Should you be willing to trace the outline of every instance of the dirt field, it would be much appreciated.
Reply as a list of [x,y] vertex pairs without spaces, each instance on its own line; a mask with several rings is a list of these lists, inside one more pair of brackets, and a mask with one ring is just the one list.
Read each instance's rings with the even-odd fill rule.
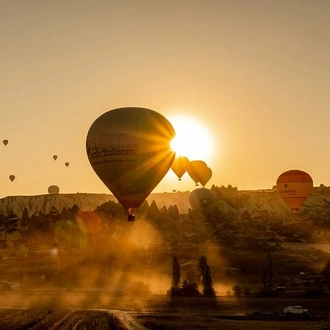
[[[30,290],[22,292],[3,291],[0,297],[0,329],[8,330],[16,329],[23,330],[27,329],[40,330],[45,329],[58,330],[62,329],[67,330],[71,329],[82,330],[96,329],[127,330],[168,330],[177,329],[188,330],[207,329],[211,330],[220,329],[301,329],[316,329],[321,330],[326,321],[330,299],[300,299],[299,304],[310,310],[310,315],[307,319],[299,318],[290,319],[280,314],[280,310],[285,306],[292,304],[297,304],[297,300],[285,298],[247,298],[219,297],[215,299],[199,298],[186,298],[172,299],[166,296],[154,296],[149,299],[123,298],[106,292],[60,291],[36,291]],[[256,316],[255,311],[261,312]]]
[[177,329],[188,330],[207,329],[211,330],[222,329],[262,329],[266,330],[271,329],[298,329],[303,330],[312,329],[322,329],[322,321],[283,320],[279,321],[272,320],[232,319],[220,318],[215,315],[209,314],[207,315],[192,313],[185,311],[179,314],[167,313],[151,314],[138,314],[127,311],[105,311],[54,309],[29,309],[25,310],[7,309],[0,309],[0,328],[3,330],[12,330],[16,329],[23,330],[31,329],[36,330],[42,330],[46,329],[57,330],[93,330],[97,329],[106,330],[144,330],[148,329],[159,330],[171,330]]
[[27,329],[40,330],[50,329],[55,330],[65,330],[74,329],[78,330],[99,329],[123,330],[127,329],[119,318],[110,313],[103,311],[91,311],[75,310],[57,309],[53,310],[49,309],[39,309],[17,310],[12,309],[6,310],[2,309],[0,312],[0,329],[5,330],[12,330],[16,329],[23,330]]

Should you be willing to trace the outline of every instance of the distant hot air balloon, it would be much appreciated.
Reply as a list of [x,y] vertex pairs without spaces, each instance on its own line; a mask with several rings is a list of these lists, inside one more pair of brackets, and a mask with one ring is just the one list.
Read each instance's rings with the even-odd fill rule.
[[176,156],[172,164],[171,168],[173,171],[177,176],[180,181],[181,179],[181,178],[187,170],[189,164],[189,160],[187,157],[183,156],[178,156],[177,158]]
[[4,141],[3,139],[3,144],[6,146],[7,145],[9,141],[5,139]]
[[59,157],[57,155],[53,155],[53,159],[55,160]]
[[9,179],[13,182],[15,179],[15,175],[9,175]]
[[197,209],[201,208],[206,207],[214,203],[217,199],[215,194],[212,190],[205,188],[199,188],[192,191],[189,196],[189,200],[190,204],[193,209]]
[[69,162],[65,162],[65,166],[68,167],[69,166]]
[[165,117],[153,110],[135,107],[126,107],[108,111],[95,120],[91,126],[87,135],[86,146],[88,158],[95,172],[127,211],[129,221],[134,221],[134,216],[131,212],[133,208],[138,208],[166,174],[172,165],[175,155],[169,145],[175,134],[172,125]]
[[313,191],[313,181],[310,175],[304,171],[298,170],[290,170],[281,174],[278,178],[276,184],[276,188],[279,193],[283,199],[288,205],[295,214],[303,204],[307,198]]
[[58,194],[60,191],[59,187],[56,185],[52,185],[48,187],[48,193],[51,194]]
[[200,171],[200,182],[203,187],[208,183],[212,176],[212,170],[208,167],[204,168]]
[[188,165],[187,171],[189,175],[193,180],[195,183],[197,187],[199,185],[197,184],[201,181],[203,173],[207,167],[206,163],[204,161],[198,160],[193,160],[195,161],[190,161]]

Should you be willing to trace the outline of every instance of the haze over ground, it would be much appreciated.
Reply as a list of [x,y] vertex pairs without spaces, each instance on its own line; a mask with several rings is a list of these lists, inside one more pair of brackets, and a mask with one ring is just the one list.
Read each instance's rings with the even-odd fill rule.
[[[50,184],[57,184],[66,193],[86,192],[109,193],[93,171],[86,156],[85,142],[88,129],[96,118],[110,109],[126,106],[141,106],[155,110],[169,118],[179,115],[192,119],[207,129],[213,140],[213,152],[206,161],[214,174],[207,186],[232,184],[240,189],[264,189],[273,187],[279,174],[290,169],[301,169],[311,174],[315,185],[330,185],[330,176],[328,142],[330,113],[328,109],[330,77],[328,61],[330,42],[329,2],[318,0],[297,0],[201,1],[183,0],[176,2],[143,0],[137,1],[82,1],[47,3],[41,0],[23,1],[15,0],[1,4],[0,16],[2,53],[1,57],[0,140],[9,139],[9,145],[0,145],[0,196],[44,194]],[[195,188],[193,181],[186,175],[180,183],[171,170],[154,191],[191,190]],[[17,176],[13,183],[7,178],[11,173]],[[207,147],[201,144],[196,150],[203,150]],[[71,162],[69,168],[64,165],[65,161]],[[54,161],[52,155],[57,153],[58,159]]]

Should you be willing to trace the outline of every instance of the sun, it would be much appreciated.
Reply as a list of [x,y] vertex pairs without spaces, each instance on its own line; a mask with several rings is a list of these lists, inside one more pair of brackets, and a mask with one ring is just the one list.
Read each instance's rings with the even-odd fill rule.
[[172,150],[175,151],[177,156],[186,156],[190,160],[202,160],[207,163],[211,161],[214,151],[214,142],[209,130],[203,123],[190,117],[177,115],[169,117],[169,120],[174,128],[176,135],[174,139],[172,140],[171,145]]

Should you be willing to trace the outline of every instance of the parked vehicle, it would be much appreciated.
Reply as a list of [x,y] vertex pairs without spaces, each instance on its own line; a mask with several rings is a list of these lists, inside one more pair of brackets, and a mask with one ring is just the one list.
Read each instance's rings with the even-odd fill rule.
[[301,315],[305,316],[308,315],[309,311],[308,309],[304,309],[302,306],[298,305],[294,306],[288,306],[283,309],[283,313],[287,315]]
[[276,286],[276,291],[279,292],[286,292],[286,287],[284,286],[278,286],[277,288]]

